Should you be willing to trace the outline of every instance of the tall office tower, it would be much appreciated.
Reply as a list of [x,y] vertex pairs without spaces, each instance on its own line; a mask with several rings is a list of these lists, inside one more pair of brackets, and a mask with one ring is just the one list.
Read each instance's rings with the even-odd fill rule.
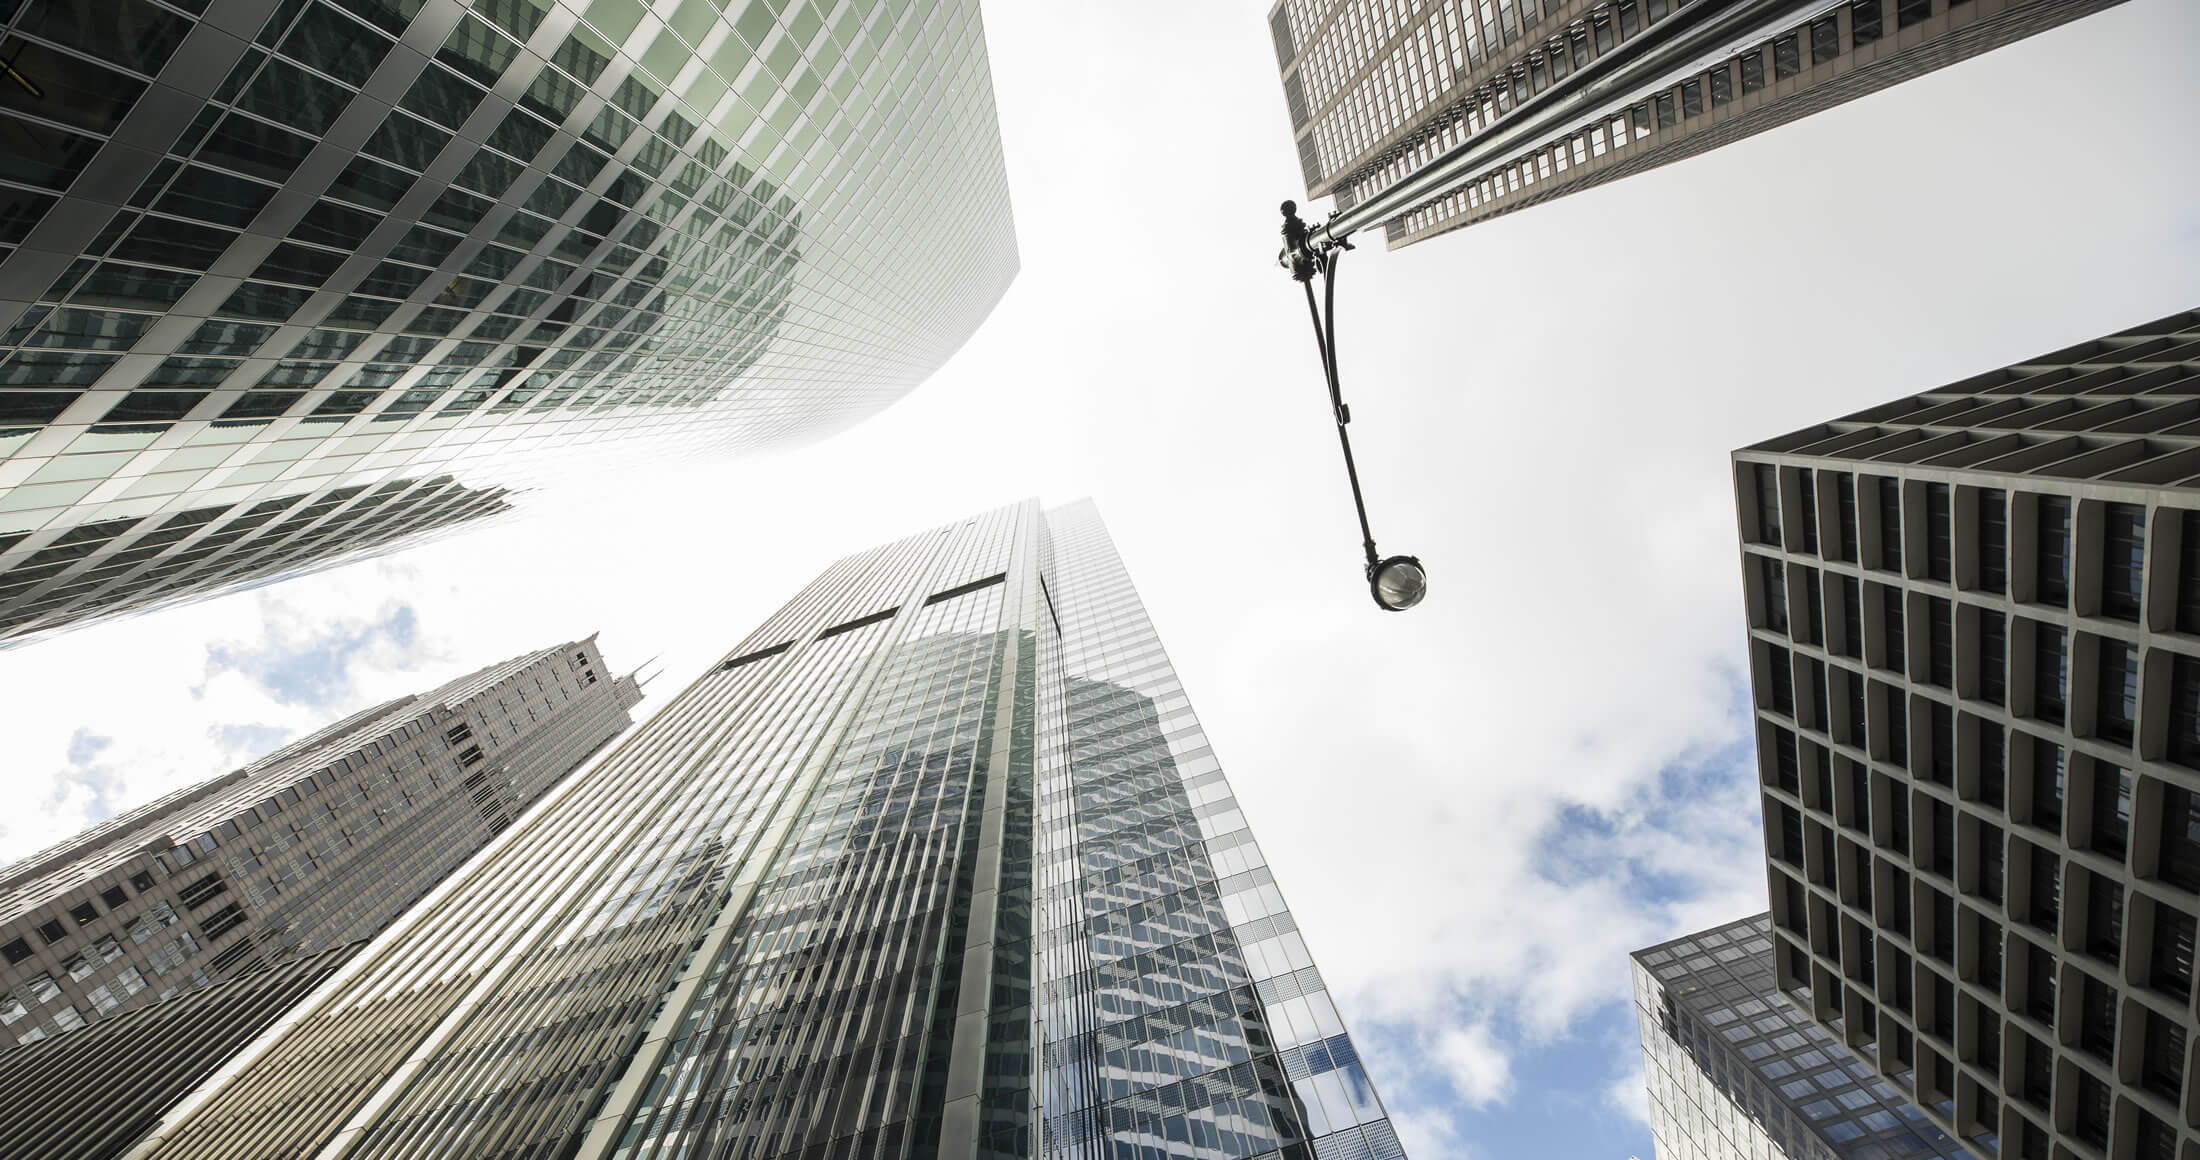
[[1656,1152],[1660,1160],[1771,1158],[1788,1160],[1967,1160],[1973,1154],[1958,1146],[1885,1080],[1779,994],[1774,982],[1769,915],[1760,914],[1637,951],[1632,955],[1635,999]]
[[[827,0],[659,5],[629,0],[26,0],[0,9],[0,641],[52,630],[144,600],[210,594],[478,520],[514,489],[560,477],[582,486],[607,459],[737,449],[816,436],[858,421],[910,390],[961,345],[1004,292],[1018,262],[977,2]],[[427,487],[478,501],[392,535],[360,537],[376,506]]]
[[2190,1157],[2197,1142],[2193,949],[2200,904],[2200,485],[2200,311],[2168,318],[1758,444],[1734,455],[1778,986],[1963,1140],[1994,1141],[2004,1157]]
[[381,929],[631,722],[628,712],[641,698],[633,677],[611,678],[591,637],[517,657],[419,695],[401,698],[338,722],[243,768],[133,810],[0,872],[0,1021],[10,1042],[22,1045],[261,967],[362,940]]
[[336,974],[295,1015],[171,1113],[134,1155],[156,1157],[311,1154],[332,1147],[348,1156],[831,1157],[1402,1156],[1394,1134],[1126,574],[1089,503],[1046,512],[1027,502],[852,556],[834,565],[598,763],[566,782]]
[[1309,197],[1333,196],[1340,210],[1382,197],[1396,209],[1382,214],[1388,245],[1395,248],[1715,148],[2113,5],[2116,0],[1407,0],[1279,0],[1269,16],[1289,113]]

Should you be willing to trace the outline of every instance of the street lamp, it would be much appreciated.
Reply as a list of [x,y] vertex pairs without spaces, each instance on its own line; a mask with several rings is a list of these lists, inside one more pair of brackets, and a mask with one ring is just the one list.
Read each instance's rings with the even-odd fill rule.
[[[1380,557],[1371,532],[1348,435],[1349,409],[1342,400],[1337,371],[1334,331],[1334,272],[1340,253],[1353,248],[1345,234],[1333,232],[1329,226],[1309,227],[1297,216],[1295,201],[1282,202],[1284,245],[1278,261],[1304,289],[1362,535],[1367,577],[1373,601],[1385,611],[1398,612],[1413,608],[1427,595],[1427,571],[1416,557],[1400,555]],[[1324,284],[1322,301],[1318,304],[1312,282],[1318,272]]]

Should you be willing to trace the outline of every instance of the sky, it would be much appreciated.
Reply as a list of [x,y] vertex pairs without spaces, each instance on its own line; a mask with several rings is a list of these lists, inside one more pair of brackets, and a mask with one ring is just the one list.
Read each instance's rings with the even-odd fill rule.
[[235,767],[338,716],[551,642],[596,633],[611,664],[651,670],[649,713],[838,556],[1027,496],[1096,499],[1402,1135],[1415,1157],[1650,1156],[1626,953],[1764,908],[1730,464],[1731,449],[2200,304],[2200,145],[2184,112],[2200,106],[2200,8],[2177,0],[2139,0],[1704,156],[1389,254],[1374,238],[1343,260],[1337,292],[1340,372],[1378,543],[1427,562],[1432,594],[1407,616],[1373,608],[1299,288],[1274,266],[1278,201],[1303,194],[1261,3],[993,4],[986,15],[1023,271],[989,321],[940,374],[882,415],[815,446],[731,461],[659,465],[533,497],[528,517],[388,558],[0,652],[2,861],[164,792]]

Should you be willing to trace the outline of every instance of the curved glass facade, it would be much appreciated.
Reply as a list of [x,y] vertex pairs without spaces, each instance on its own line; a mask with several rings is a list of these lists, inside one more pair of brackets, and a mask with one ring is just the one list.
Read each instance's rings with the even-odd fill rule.
[[[35,634],[145,597],[141,574],[199,541],[148,541],[182,514],[283,500],[301,509],[404,479],[450,478],[475,492],[517,487],[618,454],[721,451],[819,435],[862,419],[910,390],[967,340],[1015,275],[1017,259],[982,29],[975,0],[731,0],[211,0],[0,0],[0,495],[0,638]],[[201,594],[236,587],[236,546],[193,566]],[[360,546],[333,529],[299,565],[338,559]]]

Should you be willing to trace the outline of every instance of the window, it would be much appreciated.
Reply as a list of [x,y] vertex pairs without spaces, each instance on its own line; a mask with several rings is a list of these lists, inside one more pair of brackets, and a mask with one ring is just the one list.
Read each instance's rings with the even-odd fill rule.
[[92,903],[87,902],[72,907],[69,912],[71,918],[77,926],[87,925],[96,920],[98,912]]
[[128,895],[119,887],[108,887],[103,890],[101,894],[102,899],[110,909],[123,905],[127,900]]
[[1996,610],[1982,609],[1978,611],[1979,659],[1979,698],[1991,704],[2004,705],[2006,700],[2007,645],[2006,622],[2004,614]]
[[2045,738],[2033,737],[2032,742],[2031,806],[2030,823],[2036,827],[2060,833],[2065,793],[2065,755],[2061,746]]
[[2028,917],[2032,925],[2053,935],[2058,930],[2060,891],[2060,861],[2058,857],[2038,847],[2031,847],[2030,852],[2030,903]]
[[2200,634],[2200,511],[2185,511],[2181,517],[2182,527],[2178,591],[2177,629],[2182,632]]
[[1755,556],[1753,561],[1757,564],[1765,611],[1765,626],[1774,632],[1786,633],[1789,628],[1784,570],[1779,560],[1765,556]]
[[151,889],[154,884],[154,877],[149,873],[141,871],[132,875],[129,881],[132,889],[141,892]]
[[1682,82],[1680,89],[1681,114],[1684,118],[1698,116],[1704,109],[1702,84],[1696,80]]
[[[2017,1094],[2040,1111],[2048,1111],[2051,1107],[2053,1061],[2050,1049],[2044,1044],[2028,1035],[2018,1032],[2022,1044],[2023,1068]],[[2023,1152],[2017,1154],[2046,1156],[2050,1153],[2044,1147],[2036,1152]]]
[[2099,666],[2095,730],[2097,736],[2124,744],[2132,742],[2137,708],[2139,661],[2137,649],[2130,643],[2113,638],[2096,638]]
[[[1711,103],[1715,107],[1730,103],[1733,97],[1733,84],[1731,71],[1723,66],[1709,74],[1709,88]],[[1808,472],[1804,474],[1807,480]]]
[[1791,34],[1773,41],[1774,72],[1776,80],[1784,80],[1798,75],[1801,70],[1800,40],[1797,34]]
[[1876,686],[1882,697],[1887,733],[1885,750],[1888,760],[1906,769],[1908,765],[1908,745],[1907,702],[1903,690],[1896,686],[1882,683]]
[[1850,7],[1852,35],[1853,42],[1859,46],[1873,42],[1881,37],[1883,16],[1882,0],[1852,0]]
[[188,909],[195,909],[227,890],[226,884],[214,873],[198,879],[179,890],[178,897]]
[[1754,474],[1759,522],[1758,542],[1778,546],[1782,540],[1781,518],[1776,468],[1768,464],[1755,464],[1752,469]]
[[1880,570],[1900,573],[1903,569],[1903,537],[1900,480],[1882,478],[1878,480],[1880,515]]
[[2102,568],[2102,610],[2105,615],[2134,622],[2139,619],[2143,589],[2145,524],[2144,506],[2124,503],[2105,504],[2105,541]]
[[2088,847],[2121,860],[2127,848],[2132,802],[2132,780],[2129,774],[2119,768],[2095,761],[2093,767],[2092,830]]
[[2004,902],[2004,885],[2006,874],[2004,833],[2000,827],[1981,822],[1978,827],[1979,843],[1976,873],[1975,893],[1998,906]]
[[2154,908],[2153,935],[2147,985],[2157,991],[2170,995],[2181,1005],[2189,1000],[2192,984],[2196,924],[2193,917],[2171,907],[2157,903]]
[[1840,539],[1839,560],[1852,563],[1858,562],[1858,518],[1856,497],[1853,477],[1847,473],[1833,473],[1831,478],[1836,494],[1837,517]]
[[1897,28],[1907,28],[1928,18],[1931,13],[1931,0],[1897,0]]
[[2060,607],[2067,607],[2070,573],[2070,501],[2065,497],[2043,496],[2038,499],[2037,602]]
[[2034,640],[2034,698],[2033,717],[2061,725],[2065,719],[2067,680],[2067,633],[2061,626],[2035,622],[2033,626]]
[[1740,69],[1742,92],[1746,94],[1756,92],[1765,86],[1764,66],[1762,52],[1753,51],[1740,59]]
[[1858,578],[1847,574],[1836,574],[1843,614],[1843,630],[1839,648],[1833,650],[1839,655],[1858,659],[1862,657],[1861,645],[1863,630],[1861,584]]
[[1978,800],[1998,811],[2006,808],[2006,735],[2002,727],[1993,721],[1980,721],[1978,725]]
[[1900,588],[1874,584],[1873,588],[1882,606],[1884,656],[1882,666],[1900,673],[1906,669],[1906,636],[1904,622],[1904,594]]
[[1926,485],[1924,493],[1927,560],[1927,575],[1932,579],[1948,583],[1952,579],[1953,561],[1953,536],[1949,489],[1947,484],[1932,483]]
[[1937,700],[1928,700],[1931,754],[1928,769],[1928,780],[1946,786],[1953,781],[1954,759],[1954,715],[1951,707]]
[[2026,950],[2026,997],[2021,1011],[2051,1028],[2055,1025],[2056,957],[2049,952],[2027,941],[2020,943]]
[[2182,1099],[2185,1052],[2187,1035],[2184,1027],[2179,1023],[2164,1019],[2148,1010],[2144,1016],[2143,1044],[2139,1079],[2142,1086],[2164,1097],[2174,1106]]
[[2112,879],[2102,875],[2089,873],[2086,950],[2110,963],[2119,963],[2123,924],[2124,900],[2122,887]]
[[2007,525],[2007,497],[2005,491],[1987,488],[1979,493],[1979,565],[1978,586],[1981,591],[2005,594],[2007,583],[2008,530]]
[[1831,14],[1812,22],[1810,28],[1813,66],[1822,65],[1834,60],[1839,56],[1841,49],[1836,18]]
[[2191,767],[2200,768],[2200,659],[2179,654],[2174,657],[2171,669],[2170,709],[2167,741],[2168,755],[2172,760]]
[[2118,1009],[2114,989],[2090,975],[2081,973],[2078,999],[2081,1011],[2078,1046],[2105,1062],[2112,1062]]
[[1812,644],[1824,644],[1822,596],[1820,588],[1821,578],[1817,569],[1798,566],[1799,578],[1804,602],[1803,621],[1794,632],[1797,638]]
[[1773,708],[1776,712],[1794,716],[1794,688],[1789,654],[1786,649],[1773,648],[1768,651]]
[[2200,796],[2178,786],[2166,785],[2163,789],[2159,838],[2158,877],[2187,890],[2200,892]]
[[1953,611],[1951,603],[1944,598],[1932,597],[1926,601],[1928,654],[1927,677],[1930,683],[1945,688],[1953,687],[1954,666]]
[[1930,799],[1930,818],[1931,856],[1926,868],[1944,877],[1954,877],[1954,852],[1955,822],[1953,808],[1946,802],[1936,797]]
[[4,956],[6,962],[12,965],[23,961],[32,956],[32,948],[23,938],[16,938],[0,947],[0,956]]

